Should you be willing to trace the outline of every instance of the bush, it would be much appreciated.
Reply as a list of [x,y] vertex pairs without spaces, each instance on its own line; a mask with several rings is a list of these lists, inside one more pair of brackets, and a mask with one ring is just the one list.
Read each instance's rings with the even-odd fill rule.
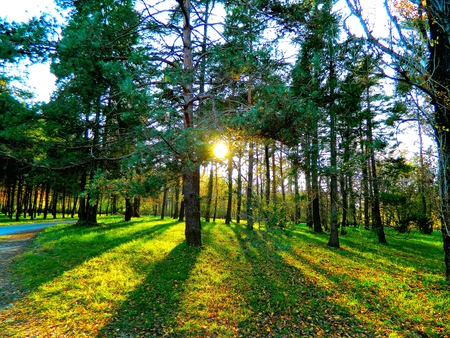
[[433,227],[434,223],[432,219],[429,215],[427,215],[421,214],[423,215],[418,215],[417,218],[416,223],[421,232],[425,234],[431,234],[433,231]]
[[411,225],[411,223],[417,227],[422,233],[427,234],[431,234],[433,230],[434,223],[432,219],[429,215],[421,214],[412,214],[400,220],[398,225],[395,229],[401,233],[409,232]]

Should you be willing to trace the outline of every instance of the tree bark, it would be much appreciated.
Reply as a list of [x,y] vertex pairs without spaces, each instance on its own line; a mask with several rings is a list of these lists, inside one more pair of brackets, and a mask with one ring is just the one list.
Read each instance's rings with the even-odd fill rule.
[[133,217],[138,218],[141,216],[140,213],[140,207],[141,201],[139,196],[135,196],[133,202]]
[[253,178],[254,170],[253,172],[254,162],[254,146],[253,142],[249,142],[248,163],[248,170],[247,185],[246,202],[247,230],[253,230],[253,223],[254,225],[253,216],[253,198],[252,194],[253,190]]
[[232,207],[233,189],[232,179],[233,163],[233,159],[231,154],[230,153],[228,160],[228,186],[227,203],[227,207],[225,220],[225,224],[229,225],[231,222]]
[[129,221],[131,220],[133,211],[132,210],[132,203],[130,198],[126,198],[125,201],[126,206],[125,209],[124,221],[128,222]]
[[184,204],[186,219],[185,224],[185,236],[187,245],[193,247],[199,247],[202,245],[201,234],[200,209],[200,173],[199,166],[186,167],[183,174],[184,194]]
[[373,148],[372,118],[370,116],[367,120],[367,132],[368,142],[370,146],[370,161],[372,177],[372,187],[373,191],[372,198],[373,201],[372,206],[373,228],[377,231],[378,239],[379,243],[385,243],[387,242],[382,222],[381,215],[379,197],[379,190],[378,183],[376,166],[375,157],[375,152]]
[[207,189],[206,207],[205,212],[205,222],[210,222],[211,211],[212,201],[213,190],[214,176],[214,165],[212,162],[210,165],[210,172]]
[[339,234],[338,230],[337,207],[338,188],[337,169],[337,147],[336,124],[336,108],[334,104],[334,100],[335,94],[334,95],[335,88],[334,84],[336,79],[335,74],[335,66],[333,60],[330,60],[329,75],[330,90],[329,94],[330,102],[329,106],[330,118],[330,163],[331,167],[330,188],[330,202],[331,206],[330,225],[330,235],[328,243],[328,246],[339,248]]
[[237,181],[236,192],[237,197],[236,206],[236,223],[240,223],[241,216],[242,202],[242,179],[241,174],[242,176],[242,153],[241,151],[239,152],[238,165]]
[[[202,245],[201,236],[200,205],[200,171],[198,163],[193,163],[186,159],[185,168],[183,175],[185,216],[186,220],[185,225],[185,233],[187,246],[198,247]],[[182,34],[183,48],[183,69],[185,82],[182,82],[184,102],[183,109],[185,129],[194,129],[193,98],[193,66],[192,43],[191,37],[192,29],[190,20],[191,10],[191,0],[177,0],[180,8],[183,19],[183,30]]]
[[175,183],[175,205],[174,209],[173,218],[176,219],[179,217],[179,213],[180,195],[180,191],[179,180],[177,179]]
[[270,205],[270,192],[271,184],[270,165],[270,161],[269,146],[265,143],[264,150],[265,169],[266,177],[266,182],[265,199],[266,205]]
[[161,213],[161,220],[164,220],[165,216],[166,209],[167,195],[167,188],[164,187],[163,190],[162,202]]
[[311,159],[311,182],[312,204],[312,214],[313,226],[314,232],[319,233],[323,232],[322,228],[320,212],[320,190],[318,169],[319,149],[319,138],[317,129],[316,125],[312,136]]
[[449,114],[450,110],[450,95],[449,91],[450,85],[450,19],[448,15],[450,11],[450,2],[443,0],[427,0],[428,18],[431,42],[429,46],[430,53],[428,67],[428,72],[431,76],[434,95],[432,102],[434,106],[435,116],[435,121],[434,130],[438,144],[439,160],[439,179],[441,231],[443,240],[444,258],[446,270],[446,280],[450,283],[450,118]]

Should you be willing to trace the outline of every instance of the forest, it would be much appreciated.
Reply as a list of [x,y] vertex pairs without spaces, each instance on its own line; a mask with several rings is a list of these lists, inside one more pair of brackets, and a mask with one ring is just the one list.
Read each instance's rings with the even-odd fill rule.
[[[382,5],[386,26],[380,36],[368,2],[357,0],[231,0],[227,1],[211,0],[54,0],[64,20],[45,14],[23,23],[0,20],[0,61],[4,71],[0,76],[0,212],[13,220],[44,218],[77,218],[79,226],[96,226],[98,214],[123,214],[125,222],[144,214],[175,218],[185,223],[185,239],[188,246],[202,247],[202,220],[209,223],[219,218],[244,224],[249,231],[257,227],[280,230],[304,222],[316,233],[328,233],[328,246],[338,248],[349,227],[361,227],[374,231],[380,243],[387,243],[385,227],[403,234],[414,228],[425,234],[441,231],[446,280],[450,282],[450,165],[450,123],[447,109],[450,105],[450,40],[449,3],[443,0],[385,0]],[[56,88],[48,102],[33,101],[33,92],[18,85],[21,80],[7,72],[25,62],[51,64],[51,72],[57,77]],[[408,145],[409,151],[400,150],[396,134],[407,127],[418,141]],[[431,137],[435,147],[422,141]],[[213,151],[219,144],[222,153]]]

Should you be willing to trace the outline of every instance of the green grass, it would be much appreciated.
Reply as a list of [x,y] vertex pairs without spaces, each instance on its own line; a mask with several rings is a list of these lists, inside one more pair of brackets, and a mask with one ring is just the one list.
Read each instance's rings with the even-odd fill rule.
[[73,220],[75,220],[70,217],[70,215],[66,215],[65,218],[62,218],[62,214],[57,214],[56,220],[51,213],[47,215],[47,219],[43,219],[43,215],[42,213],[34,219],[32,221],[29,217],[25,218],[21,216],[19,221],[15,221],[15,215],[13,215],[13,219],[11,219],[3,214],[0,214],[0,227],[3,226],[16,225],[31,224],[38,223],[57,222]]
[[184,245],[184,225],[171,220],[162,221],[155,218],[144,218],[127,223],[104,217],[101,226],[88,228],[70,225],[59,225],[43,231],[28,252],[15,261],[17,270],[30,294],[0,313],[0,330],[7,337],[306,337],[444,337],[450,330],[449,306],[450,302],[449,286],[445,283],[440,234],[425,236],[417,233],[407,239],[387,231],[389,245],[378,245],[374,236],[362,229],[349,229],[349,234],[341,238],[342,249],[333,249],[326,246],[328,236],[315,234],[303,226],[284,231],[247,231],[242,225],[204,224],[203,233],[204,246],[195,250]]

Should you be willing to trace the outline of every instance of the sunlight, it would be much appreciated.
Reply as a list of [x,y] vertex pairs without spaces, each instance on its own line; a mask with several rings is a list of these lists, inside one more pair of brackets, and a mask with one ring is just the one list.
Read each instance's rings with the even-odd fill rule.
[[214,148],[214,154],[217,158],[222,159],[226,156],[228,152],[228,148],[226,144],[222,142],[220,142],[216,144]]

